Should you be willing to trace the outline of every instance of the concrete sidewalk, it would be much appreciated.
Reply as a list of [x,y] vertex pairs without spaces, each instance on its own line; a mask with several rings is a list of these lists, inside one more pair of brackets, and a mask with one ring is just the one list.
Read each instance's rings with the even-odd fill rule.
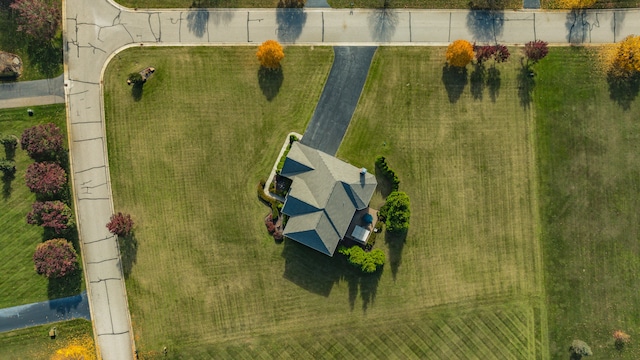
[[108,0],[66,0],[63,7],[65,79],[72,176],[75,191],[74,195],[89,299],[97,344],[103,359],[125,360],[133,358],[134,344],[117,240],[105,227],[113,211],[105,133],[102,85],[102,73],[110,58],[127,47],[150,46],[235,45],[255,46],[268,39],[276,39],[286,44],[359,46],[396,45],[444,45],[455,39],[510,44],[522,44],[532,40],[541,39],[557,45],[611,43],[631,34],[640,33],[640,10],[546,11],[508,11],[484,12],[436,10],[303,9],[209,9],[145,10],[125,9]]

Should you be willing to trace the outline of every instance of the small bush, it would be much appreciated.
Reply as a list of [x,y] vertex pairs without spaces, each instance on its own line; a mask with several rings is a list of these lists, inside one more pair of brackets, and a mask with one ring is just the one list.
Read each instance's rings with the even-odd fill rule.
[[618,350],[622,350],[626,344],[630,342],[630,335],[629,335],[624,332],[620,330],[616,330],[613,334],[615,345]]
[[132,232],[134,222],[129,214],[124,214],[120,212],[111,216],[109,223],[106,224],[106,226],[111,233],[118,236],[124,237],[129,236]]
[[22,134],[20,143],[22,149],[26,151],[31,158],[37,161],[50,160],[54,160],[63,149],[63,138],[60,130],[54,123],[48,123],[34,126],[25,130]]
[[523,50],[524,54],[527,59],[527,64],[530,62],[535,64],[542,59],[547,56],[548,52],[548,43],[544,41],[540,40],[531,41],[526,44]]
[[290,135],[289,139],[289,143],[286,149],[281,158],[280,158],[276,168],[276,173],[279,175],[283,167],[285,161],[287,157],[292,145],[295,141],[299,141],[297,137],[294,135]]
[[375,164],[378,169],[381,170],[381,175],[391,183],[392,191],[398,191],[400,182],[395,172],[388,165],[384,156],[378,156],[375,161]]
[[405,232],[409,229],[410,213],[410,201],[408,196],[405,192],[393,191],[387,198],[385,203],[379,211],[379,218],[384,219],[387,231],[392,232]]
[[342,246],[340,246],[338,250],[339,253],[346,256],[349,263],[359,269],[364,273],[374,273],[384,265],[386,259],[384,253],[380,249],[376,249],[370,252],[365,252],[360,246],[353,246],[349,248]]
[[33,257],[36,272],[48,278],[60,278],[75,271],[78,267],[77,254],[71,243],[64,239],[52,239],[38,245]]
[[67,182],[67,175],[64,169],[54,162],[37,162],[30,164],[26,171],[25,178],[27,187],[34,193],[49,196],[53,196],[59,193],[64,187]]
[[266,183],[264,179],[259,182],[257,189],[257,192],[259,199],[263,201],[266,205],[273,206],[273,205],[276,201],[267,195],[263,190]]
[[582,358],[584,356],[591,356],[593,355],[592,351],[588,345],[583,341],[579,340],[573,340],[573,341],[569,349],[571,357],[572,360],[578,360]]
[[74,218],[71,210],[67,205],[60,201],[47,201],[43,202],[37,201],[32,206],[32,211],[27,214],[27,223],[53,229],[57,235],[74,226]]
[[0,135],[0,144],[4,146],[6,155],[13,154],[14,154],[17,147],[17,139],[15,136],[11,135]]
[[15,162],[10,160],[6,160],[2,159],[4,160],[0,160],[0,171],[2,171],[6,176],[10,176],[14,174],[15,174],[16,171]]

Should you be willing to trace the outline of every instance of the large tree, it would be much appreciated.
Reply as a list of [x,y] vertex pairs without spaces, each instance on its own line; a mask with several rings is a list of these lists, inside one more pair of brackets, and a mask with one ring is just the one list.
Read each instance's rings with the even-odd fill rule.
[[446,60],[449,65],[454,67],[463,68],[467,65],[473,60],[474,56],[473,45],[469,41],[465,40],[456,40],[447,47],[446,54]]
[[392,232],[405,232],[409,229],[410,213],[410,201],[408,196],[405,192],[399,191],[393,191],[388,195],[385,203],[380,210],[379,215],[386,220],[385,221],[387,231]]
[[23,131],[20,143],[22,149],[26,151],[31,158],[37,161],[47,160],[51,160],[56,158],[63,148],[63,138],[60,130],[54,123],[47,123],[34,126]]
[[640,36],[629,35],[618,44],[616,49],[615,56],[613,59],[612,70],[615,75],[628,77],[640,73]]
[[32,206],[32,211],[27,214],[27,223],[53,229],[56,234],[60,234],[74,225],[74,218],[71,210],[67,205],[60,201],[47,201],[43,202],[37,201]]
[[267,40],[260,45],[256,54],[256,56],[262,66],[268,69],[274,70],[279,68],[281,60],[284,58],[284,54],[282,46],[277,41],[273,40]]
[[67,175],[64,169],[54,162],[35,162],[28,167],[25,175],[26,185],[32,192],[50,197],[60,193],[67,181]]
[[58,29],[61,19],[61,5],[59,1],[49,0],[16,0],[9,6],[17,13],[16,21],[18,25],[18,31],[23,32],[38,42],[47,42],[53,39]]
[[36,272],[48,278],[58,278],[69,274],[77,270],[78,261],[77,260],[77,254],[71,243],[64,239],[52,239],[38,245],[33,257]]

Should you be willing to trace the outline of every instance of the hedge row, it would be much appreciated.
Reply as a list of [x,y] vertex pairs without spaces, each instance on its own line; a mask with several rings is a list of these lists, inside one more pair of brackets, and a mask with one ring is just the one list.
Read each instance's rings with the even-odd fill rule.
[[386,260],[384,252],[380,249],[376,249],[369,252],[364,251],[361,247],[356,245],[349,248],[342,246],[339,247],[338,252],[341,254],[346,256],[349,263],[358,268],[364,273],[373,273],[383,266]]
[[375,161],[376,168],[381,171],[381,175],[385,178],[391,183],[392,187],[392,191],[398,191],[400,182],[395,172],[388,165],[384,156],[378,156]]

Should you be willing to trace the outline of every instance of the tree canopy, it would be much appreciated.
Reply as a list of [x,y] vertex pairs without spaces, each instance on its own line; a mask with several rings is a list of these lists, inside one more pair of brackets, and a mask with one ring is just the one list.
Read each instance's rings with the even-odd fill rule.
[[473,60],[474,56],[473,45],[469,41],[463,40],[457,40],[448,46],[446,53],[446,60],[449,65],[456,67],[462,68],[469,64]]
[[33,257],[36,272],[48,278],[59,278],[74,272],[77,268],[78,263],[77,258],[77,254],[71,243],[64,239],[52,239],[38,245]]
[[280,67],[280,61],[284,58],[284,54],[282,46],[277,41],[273,40],[267,40],[260,45],[256,54],[256,56],[263,67],[274,70]]
[[385,203],[379,212],[380,216],[385,219],[385,222],[388,232],[404,232],[408,230],[410,218],[410,201],[408,196],[405,192],[399,191],[393,191],[388,195]]

